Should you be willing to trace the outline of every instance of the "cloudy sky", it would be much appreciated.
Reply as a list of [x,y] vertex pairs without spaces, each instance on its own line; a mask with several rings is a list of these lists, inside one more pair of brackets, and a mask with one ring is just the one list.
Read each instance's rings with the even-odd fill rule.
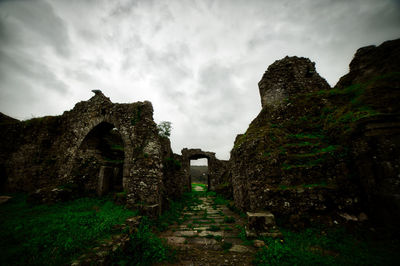
[[386,0],[330,0],[298,0],[292,1],[242,0],[138,0],[0,0],[0,111],[15,118],[24,119],[47,115],[57,115],[72,108],[78,101],[87,100],[92,96],[91,89],[99,89],[114,102],[126,103],[147,100],[153,102],[155,122],[164,120],[171,121],[173,125],[171,140],[174,152],[179,153],[183,147],[196,148],[216,152],[219,159],[228,159],[236,134],[243,133],[261,108],[257,83],[269,65],[287,55],[306,56],[316,63],[317,70],[333,86],[348,70],[348,65],[355,51],[360,47],[400,37],[400,1]]

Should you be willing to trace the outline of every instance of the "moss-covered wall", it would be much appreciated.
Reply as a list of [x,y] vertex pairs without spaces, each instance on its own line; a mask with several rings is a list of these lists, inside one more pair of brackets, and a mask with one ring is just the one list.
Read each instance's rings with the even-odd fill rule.
[[[332,88],[318,75],[312,62],[306,58],[288,57],[277,61],[269,67],[259,84],[263,107],[259,115],[254,119],[245,133],[237,136],[231,154],[233,190],[236,205],[244,210],[257,210],[266,209],[278,214],[294,217],[325,214],[333,212],[358,214],[365,212],[380,220],[377,210],[400,211],[394,190],[400,191],[399,133],[400,66],[400,40],[386,42],[378,47],[370,47],[358,50],[350,66],[350,72],[340,80],[337,86]],[[392,216],[387,222],[399,221]],[[376,197],[371,191],[380,191]]]

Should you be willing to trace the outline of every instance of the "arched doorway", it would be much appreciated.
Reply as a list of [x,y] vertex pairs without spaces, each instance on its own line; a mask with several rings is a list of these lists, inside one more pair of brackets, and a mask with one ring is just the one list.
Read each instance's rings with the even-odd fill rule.
[[96,193],[101,196],[111,192],[118,192],[123,191],[123,167],[125,154],[124,153],[124,143],[118,130],[113,124],[106,122],[102,122],[93,128],[85,137],[76,153],[76,157],[73,172],[74,180],[84,192],[92,194]]
[[209,187],[210,183],[209,179],[208,158],[206,157],[196,158],[198,157],[193,157],[188,159],[190,159],[190,178],[192,186],[194,185],[192,184],[197,184],[202,187],[207,191]]

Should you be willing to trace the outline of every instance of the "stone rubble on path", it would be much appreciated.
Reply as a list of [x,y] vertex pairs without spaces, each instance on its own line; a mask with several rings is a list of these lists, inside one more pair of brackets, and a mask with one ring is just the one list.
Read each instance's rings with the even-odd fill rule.
[[[201,202],[199,205],[185,208],[181,216],[186,219],[181,225],[177,224],[173,225],[159,237],[165,238],[168,244],[178,250],[179,263],[173,265],[250,265],[253,256],[257,249],[252,246],[246,246],[239,237],[240,227],[244,228],[247,221],[246,219],[233,212],[223,205],[215,205],[211,196],[200,197]],[[235,223],[227,223],[223,220],[226,216],[235,218]],[[199,191],[197,186],[194,190]]]

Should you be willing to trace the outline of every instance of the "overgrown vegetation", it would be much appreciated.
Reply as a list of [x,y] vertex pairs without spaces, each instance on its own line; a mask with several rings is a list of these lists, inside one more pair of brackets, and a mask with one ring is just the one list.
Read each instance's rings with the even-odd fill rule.
[[166,168],[166,169],[173,170],[180,170],[182,166],[180,161],[174,159],[174,158],[169,157],[164,160],[164,164]]
[[165,242],[165,241],[157,237],[151,230],[151,222],[144,216],[136,233],[132,234],[129,242],[127,247],[123,250],[119,249],[113,254],[112,261],[113,265],[141,265],[145,266],[150,265],[157,262],[168,261],[174,261],[175,251],[170,248]]
[[108,199],[88,198],[83,198],[68,202],[49,205],[40,205],[32,206],[27,203],[25,195],[18,195],[5,204],[0,205],[0,265],[60,265],[69,262],[84,252],[95,244],[97,239],[105,238],[113,233],[113,226],[124,222],[126,218],[135,216],[138,212],[128,210],[123,207],[116,205]]
[[157,126],[158,132],[161,137],[168,138],[170,137],[172,127],[172,123],[168,121],[161,121]]
[[191,207],[196,206],[201,203],[199,196],[203,193],[194,191],[189,193],[184,193],[184,194],[179,201],[169,201],[169,209],[164,212],[154,223],[159,231],[164,231],[171,225],[175,223],[181,224],[182,222],[186,221],[187,217],[180,218],[183,210],[186,206],[190,209]]
[[131,125],[135,126],[139,121],[140,123],[142,111],[143,106],[138,106],[133,113],[131,120]]
[[261,238],[268,247],[264,247],[257,252],[254,261],[255,265],[396,265],[400,258],[398,252],[399,248],[399,244],[398,240],[390,243],[386,242],[374,241],[365,237],[358,238],[348,233],[342,228],[337,227],[333,229],[315,228],[310,228],[300,232],[295,232],[283,229],[280,229],[283,234],[283,239]]
[[[331,165],[340,161],[351,164],[352,159],[349,154],[348,144],[352,134],[357,130],[358,121],[382,114],[399,112],[400,107],[396,109],[395,100],[389,95],[394,95],[392,84],[398,84],[400,80],[400,72],[393,72],[385,75],[374,77],[370,81],[345,87],[290,95],[286,100],[285,118],[268,108],[264,108],[259,115],[250,125],[246,132],[235,140],[234,151],[246,143],[251,149],[247,151],[258,162],[274,162],[279,168],[282,175],[294,175],[303,169],[326,170]],[[301,184],[303,180],[297,179],[296,183]],[[377,96],[382,100],[376,101]]]

